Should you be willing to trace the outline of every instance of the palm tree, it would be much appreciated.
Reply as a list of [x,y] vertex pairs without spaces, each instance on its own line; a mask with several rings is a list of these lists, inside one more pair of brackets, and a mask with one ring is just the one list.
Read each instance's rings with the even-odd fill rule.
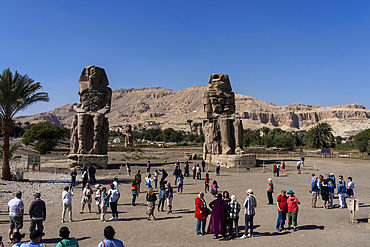
[[330,125],[326,123],[322,123],[310,129],[307,134],[307,140],[309,145],[314,148],[324,148],[328,146],[328,143],[333,143],[334,139],[334,137],[332,133],[332,129]]
[[49,101],[48,93],[42,92],[37,93],[35,92],[42,88],[39,82],[34,83],[34,80],[25,75],[21,75],[16,71],[14,75],[9,68],[4,70],[0,76],[0,116],[2,119],[1,131],[3,136],[3,154],[2,179],[6,180],[10,180],[11,178],[9,162],[10,155],[9,144],[9,138],[12,133],[13,123],[13,117],[20,111],[25,109],[34,103],[41,101]]

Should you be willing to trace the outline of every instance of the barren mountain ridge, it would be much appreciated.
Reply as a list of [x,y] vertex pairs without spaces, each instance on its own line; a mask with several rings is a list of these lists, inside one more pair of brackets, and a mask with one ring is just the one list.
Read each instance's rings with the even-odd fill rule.
[[[207,86],[192,86],[185,89],[175,91],[159,87],[148,87],[137,89],[132,88],[128,89],[118,89],[113,91],[111,112],[107,115],[111,128],[122,126],[129,124],[136,124],[143,123],[147,121],[154,121],[159,124],[162,128],[172,127],[176,129],[181,129],[189,131],[189,126],[186,121],[191,118],[195,124],[197,122],[202,122],[203,114],[202,96]],[[370,128],[370,111],[363,106],[358,104],[339,105],[327,107],[323,107],[296,103],[285,106],[277,106],[268,102],[264,102],[250,96],[236,94],[236,110],[242,118],[244,128],[250,128],[254,129],[266,126],[270,128],[280,128],[291,131],[303,130],[307,130],[319,123],[326,122],[332,126],[334,131],[334,135],[340,135],[346,137],[353,135],[365,129]],[[75,115],[74,106],[78,103],[61,106],[51,111],[29,116],[23,116],[16,118],[16,121],[35,123],[45,121],[50,121],[65,127],[70,127],[74,113]]]

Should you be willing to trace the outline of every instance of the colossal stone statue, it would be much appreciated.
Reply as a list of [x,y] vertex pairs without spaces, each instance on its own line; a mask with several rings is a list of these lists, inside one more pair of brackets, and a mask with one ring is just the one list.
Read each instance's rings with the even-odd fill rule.
[[128,147],[132,147],[133,143],[132,138],[132,126],[130,125],[126,125],[124,129],[124,132],[123,133],[125,137],[125,145],[126,149]]
[[[108,120],[104,115],[110,112],[112,90],[108,87],[109,83],[104,69],[96,66],[88,66],[83,69],[79,81],[80,85],[78,94],[80,95],[80,102],[75,109],[77,113],[73,119],[71,133],[71,143],[70,158],[75,157],[73,154],[107,155],[109,125]],[[90,157],[98,158],[93,156],[81,156],[87,159],[88,161]]]
[[216,155],[243,154],[243,130],[241,118],[235,111],[235,96],[232,90],[228,75],[220,73],[210,75],[207,89],[203,96],[203,102],[205,115],[205,119],[203,121],[203,131],[205,136],[204,151],[204,155],[207,160],[209,155]]

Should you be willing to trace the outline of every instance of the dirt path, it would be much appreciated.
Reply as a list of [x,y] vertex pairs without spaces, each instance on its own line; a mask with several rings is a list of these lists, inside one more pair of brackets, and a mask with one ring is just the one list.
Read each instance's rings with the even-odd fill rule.
[[[121,197],[118,208],[119,212],[119,221],[102,223],[96,213],[88,213],[80,214],[81,184],[75,189],[75,195],[73,199],[73,223],[60,223],[62,210],[61,195],[63,186],[68,185],[69,175],[62,172],[57,174],[42,172],[27,172],[24,177],[31,182],[8,182],[0,181],[0,202],[1,206],[0,217],[0,235],[7,240],[7,234],[9,219],[6,209],[7,202],[12,198],[15,191],[20,190],[25,193],[23,199],[27,213],[34,192],[41,192],[42,198],[47,204],[47,219],[44,224],[46,234],[44,240],[49,246],[54,246],[59,241],[58,232],[60,227],[68,225],[72,236],[79,240],[80,246],[85,247],[96,246],[103,238],[103,230],[105,226],[112,225],[116,231],[116,237],[124,242],[125,246],[189,246],[193,245],[214,246],[241,246],[247,244],[255,246],[316,246],[321,243],[325,243],[331,246],[365,246],[369,239],[370,229],[367,219],[369,215],[370,196],[370,185],[367,181],[370,170],[370,162],[362,160],[343,159],[330,159],[308,158],[301,174],[296,173],[294,159],[288,159],[288,173],[284,176],[273,178],[275,188],[274,199],[281,189],[294,190],[301,203],[299,210],[298,221],[298,232],[286,231],[279,233],[275,232],[277,213],[276,205],[268,207],[266,192],[267,179],[273,175],[269,172],[263,174],[261,168],[252,168],[250,172],[237,172],[233,169],[221,169],[221,176],[216,177],[212,166],[210,173],[211,180],[216,179],[220,187],[220,192],[226,190],[236,195],[238,201],[242,204],[245,198],[245,190],[250,188],[254,190],[258,205],[255,218],[255,237],[250,239],[220,240],[214,240],[212,234],[201,237],[195,235],[194,200],[199,192],[204,190],[204,182],[186,178],[184,184],[184,195],[174,194],[173,208],[174,214],[169,216],[164,212],[155,212],[157,220],[146,221],[146,213],[145,193],[141,193],[136,208],[131,205],[130,185],[135,173],[139,169],[145,171],[146,160],[129,161],[138,164],[132,166],[133,171],[131,176],[125,175],[126,169],[119,170],[119,163],[126,163],[119,160],[121,153],[110,154],[110,160],[115,159],[117,169],[109,170],[99,170],[97,176],[99,183],[105,186],[109,185],[114,177],[119,177]],[[323,174],[334,172],[337,178],[340,173],[345,177],[353,176],[355,185],[355,194],[362,204],[355,217],[360,221],[357,225],[349,223],[349,211],[345,209],[336,209],[311,208],[309,191],[311,177],[311,173]],[[174,160],[184,161],[182,149],[161,149],[159,154],[154,150],[144,151],[145,156],[155,156],[159,159],[152,159],[153,169],[165,168],[169,174],[169,181],[174,184],[174,179],[172,175]],[[28,235],[29,219],[26,214],[23,231]],[[239,222],[241,233],[244,228],[244,216],[242,212]],[[211,194],[206,194],[205,199],[207,203],[212,202]],[[318,199],[318,206],[322,206],[322,201]],[[318,170],[313,170],[314,162]],[[165,159],[169,164],[163,165]],[[97,209],[93,204],[93,212]],[[339,203],[337,198],[334,203]]]

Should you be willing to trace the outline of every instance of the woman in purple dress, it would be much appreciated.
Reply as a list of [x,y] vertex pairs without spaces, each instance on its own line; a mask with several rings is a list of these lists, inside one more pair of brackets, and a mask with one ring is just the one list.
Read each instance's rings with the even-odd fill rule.
[[207,233],[212,233],[214,234],[214,238],[218,238],[218,234],[221,234],[225,239],[226,227],[226,212],[228,205],[228,203],[222,199],[222,195],[218,193],[217,199],[216,199],[209,203],[210,208],[212,209],[210,221]]

